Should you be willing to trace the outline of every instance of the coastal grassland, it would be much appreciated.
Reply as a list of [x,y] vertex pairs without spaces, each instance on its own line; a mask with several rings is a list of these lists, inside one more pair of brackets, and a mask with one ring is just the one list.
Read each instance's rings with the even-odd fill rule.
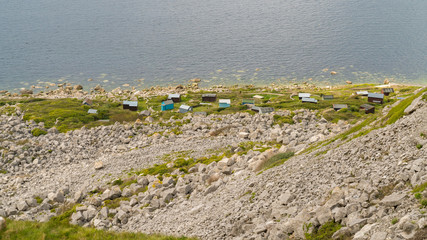
[[157,234],[151,235],[140,233],[118,232],[99,230],[92,228],[87,228],[70,224],[69,219],[75,211],[77,205],[58,216],[52,218],[47,222],[43,223],[39,222],[25,221],[18,221],[7,219],[6,222],[6,228],[0,231],[0,240],[24,239],[39,240],[47,239],[54,240],[58,239],[81,240],[94,240],[92,239],[101,240],[179,240],[190,239],[185,237],[178,237],[159,235]]
[[[384,116],[377,110],[379,107],[383,108],[387,105],[390,105],[390,103],[385,102],[384,106],[379,106],[379,104],[372,104],[376,108],[376,113],[368,115],[360,123],[346,131],[329,140],[324,141],[311,146],[303,151],[302,153],[310,152],[323,146],[329,145],[329,144],[338,140],[345,140],[349,141],[358,137],[363,136],[376,129],[381,128],[387,125],[395,122],[403,116],[404,116],[404,111],[412,102],[412,101],[420,96],[425,92],[427,92],[427,88],[413,95],[413,91],[420,88],[412,87],[406,87],[404,92],[406,93],[410,92],[411,94],[389,110],[388,114]],[[348,137],[352,134],[351,138]],[[399,92],[399,88],[397,91],[396,92]]]
[[[138,118],[138,113],[127,110],[123,110],[120,104],[106,101],[94,101],[93,106],[82,105],[81,100],[70,98],[65,99],[48,99],[24,103],[21,103],[20,106],[25,113],[24,120],[33,120],[38,123],[40,122],[44,122],[46,128],[50,128],[54,126],[61,132],[65,132],[69,130],[81,128],[83,126],[91,127],[110,124],[115,122],[134,121]],[[87,112],[91,107],[98,110],[98,114],[88,114]],[[97,120],[105,120],[109,118],[109,122],[102,122]]]
[[[217,94],[217,99],[231,99],[231,108],[219,108],[217,101],[208,105],[202,104],[201,99],[203,92],[190,92],[181,96],[182,101],[175,104],[175,109],[167,111],[160,111],[161,102],[167,99],[167,95],[155,96],[138,99],[138,110],[153,109],[152,117],[157,121],[162,122],[171,118],[178,119],[184,118],[185,114],[179,113],[178,109],[180,105],[184,104],[192,106],[194,112],[201,111],[211,114],[224,115],[238,112],[255,113],[249,110],[247,106],[242,104],[242,99],[251,99],[255,95],[262,95],[264,99],[254,99],[256,106],[272,107],[278,110],[288,110],[292,111],[302,109],[318,110],[318,116],[332,122],[342,120],[354,123],[369,116],[358,109],[360,105],[367,102],[367,97],[355,96],[355,91],[366,90],[379,93],[381,89],[369,84],[337,87],[333,89],[316,88],[296,89],[269,90],[249,87],[229,88]],[[112,102],[105,96],[94,98],[92,106],[82,105],[81,100],[72,98],[64,99],[45,99],[33,98],[11,99],[0,99],[0,106],[8,104],[17,104],[24,113],[24,120],[33,120],[37,122],[44,122],[46,128],[56,127],[61,133],[84,126],[91,127],[114,124],[116,122],[132,122],[139,118],[143,121],[144,117],[139,117],[137,112],[122,109],[121,102]],[[396,101],[395,96],[405,96],[412,99],[412,94],[416,87],[406,86],[395,86],[395,92],[385,99],[385,104],[373,104],[377,112]],[[319,100],[318,104],[308,103],[302,103],[296,95],[299,91],[311,93],[313,98]],[[293,124],[292,115],[287,117],[275,116],[275,124]],[[338,111],[332,111],[332,104],[347,104],[349,108]],[[15,106],[0,108],[0,113],[13,114]],[[334,95],[334,100],[322,100],[322,95]],[[98,114],[87,114],[89,108],[98,109]],[[398,118],[399,114],[392,117]]]

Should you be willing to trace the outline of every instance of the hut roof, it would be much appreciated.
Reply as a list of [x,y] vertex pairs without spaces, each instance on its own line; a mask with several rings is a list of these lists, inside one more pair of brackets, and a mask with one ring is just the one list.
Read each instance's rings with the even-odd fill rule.
[[360,108],[365,109],[369,109],[374,108],[374,106],[367,104],[362,104],[360,107]]
[[182,105],[178,108],[182,109],[189,110],[191,109],[191,106],[185,105]]
[[219,99],[219,103],[222,103],[231,104],[231,100],[229,99]]
[[346,104],[333,104],[333,108],[335,109],[339,109],[348,108],[348,105]]
[[167,101],[162,102],[162,105],[169,105],[175,103],[171,100],[167,100]]
[[355,93],[358,95],[367,95],[370,93],[367,91],[359,91]]
[[322,95],[323,99],[334,99],[334,96],[332,95],[323,95],[323,97]]
[[88,112],[90,114],[97,114],[97,110],[95,109],[89,109]]
[[384,94],[378,93],[369,93],[368,96],[368,98],[378,98],[383,99],[384,98]]
[[311,94],[309,93],[299,93],[298,96],[300,98],[310,98]]
[[137,107],[138,106],[138,102],[136,101],[128,101],[128,105],[133,107]]
[[394,89],[392,88],[383,88],[382,91],[384,93],[390,93],[394,92]]
[[259,95],[255,95],[254,97],[253,95],[253,98],[262,99],[265,97]]
[[312,98],[302,98],[302,102],[306,102],[317,103],[318,101],[316,99]]
[[202,94],[202,97],[216,97],[216,94]]
[[180,94],[169,94],[168,97],[168,99],[175,98],[180,98]]

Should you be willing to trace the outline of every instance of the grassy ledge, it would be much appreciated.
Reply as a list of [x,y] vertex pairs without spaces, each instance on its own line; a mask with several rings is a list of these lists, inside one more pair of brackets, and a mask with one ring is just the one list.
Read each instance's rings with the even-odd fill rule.
[[193,239],[195,238],[179,237],[167,236],[155,234],[151,235],[141,233],[119,232],[106,231],[93,228],[87,228],[69,224],[69,218],[75,210],[76,206],[74,208],[58,216],[51,218],[51,220],[45,223],[26,221],[16,221],[8,219],[6,221],[6,228],[0,231],[0,240],[30,239],[33,240],[42,240],[46,239],[53,240],[65,239],[70,240],[178,240]]

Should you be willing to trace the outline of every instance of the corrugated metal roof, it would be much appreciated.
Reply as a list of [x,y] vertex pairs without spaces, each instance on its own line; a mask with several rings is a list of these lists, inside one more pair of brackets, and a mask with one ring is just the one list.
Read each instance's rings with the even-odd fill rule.
[[335,97],[332,95],[323,95],[323,99],[332,99]]
[[138,102],[136,101],[128,101],[128,105],[133,107],[137,107],[138,106]]
[[298,96],[300,98],[310,98],[311,94],[309,93],[299,93]]
[[171,100],[167,100],[167,101],[162,102],[162,105],[169,105],[175,103]]
[[358,95],[367,95],[370,93],[367,91],[360,91],[355,93]]
[[123,101],[123,105],[129,105],[130,101]]
[[367,104],[362,104],[360,107],[364,109],[369,109],[374,108],[374,106]]
[[168,97],[169,99],[174,98],[180,98],[180,94],[169,94]]
[[378,98],[383,99],[384,98],[384,94],[378,93],[369,93],[368,96],[368,98]]
[[256,106],[252,106],[251,109],[251,110],[255,111],[259,111],[260,107]]
[[265,97],[259,95],[255,95],[254,97],[253,95],[253,98],[262,99]]
[[333,104],[333,108],[335,109],[339,109],[348,108],[348,105],[346,104]]
[[191,106],[185,105],[182,105],[178,108],[182,109],[189,110],[191,109]]
[[392,88],[384,88],[381,90],[385,93],[390,93],[394,92],[394,89]]
[[306,102],[317,103],[318,101],[316,99],[312,98],[302,98],[302,102]]
[[216,94],[202,94],[202,97],[216,97]]
[[231,100],[229,99],[219,99],[219,103],[222,103],[231,104]]
[[97,110],[95,109],[89,109],[88,112],[90,114],[97,114]]

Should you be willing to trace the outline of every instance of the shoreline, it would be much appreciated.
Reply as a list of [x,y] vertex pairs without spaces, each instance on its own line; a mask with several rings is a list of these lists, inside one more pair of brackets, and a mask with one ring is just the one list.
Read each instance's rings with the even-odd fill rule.
[[32,89],[21,89],[19,93],[6,90],[0,90],[0,99],[11,98],[11,99],[28,98],[44,98],[48,99],[55,98],[76,98],[80,99],[86,97],[90,97],[107,96],[112,94],[117,95],[123,95],[135,98],[140,97],[145,97],[158,96],[173,93],[178,93],[185,94],[189,92],[209,92],[216,91],[221,92],[233,89],[255,88],[262,91],[299,90],[313,89],[322,90],[333,90],[352,86],[357,87],[366,85],[381,88],[397,86],[420,87],[427,86],[427,84],[390,83],[386,84],[368,83],[352,84],[347,84],[325,85],[325,86],[313,84],[308,82],[289,84],[282,84],[254,85],[250,84],[246,85],[233,84],[227,85],[214,85],[207,87],[199,87],[199,82],[192,82],[186,85],[179,84],[174,86],[154,86],[146,88],[140,88],[133,86],[125,86],[117,87],[111,90],[106,90],[102,85],[98,85],[87,90],[81,85],[73,85],[65,83],[61,84],[57,84],[51,87],[56,87],[56,89],[46,89],[47,91],[34,92]]

